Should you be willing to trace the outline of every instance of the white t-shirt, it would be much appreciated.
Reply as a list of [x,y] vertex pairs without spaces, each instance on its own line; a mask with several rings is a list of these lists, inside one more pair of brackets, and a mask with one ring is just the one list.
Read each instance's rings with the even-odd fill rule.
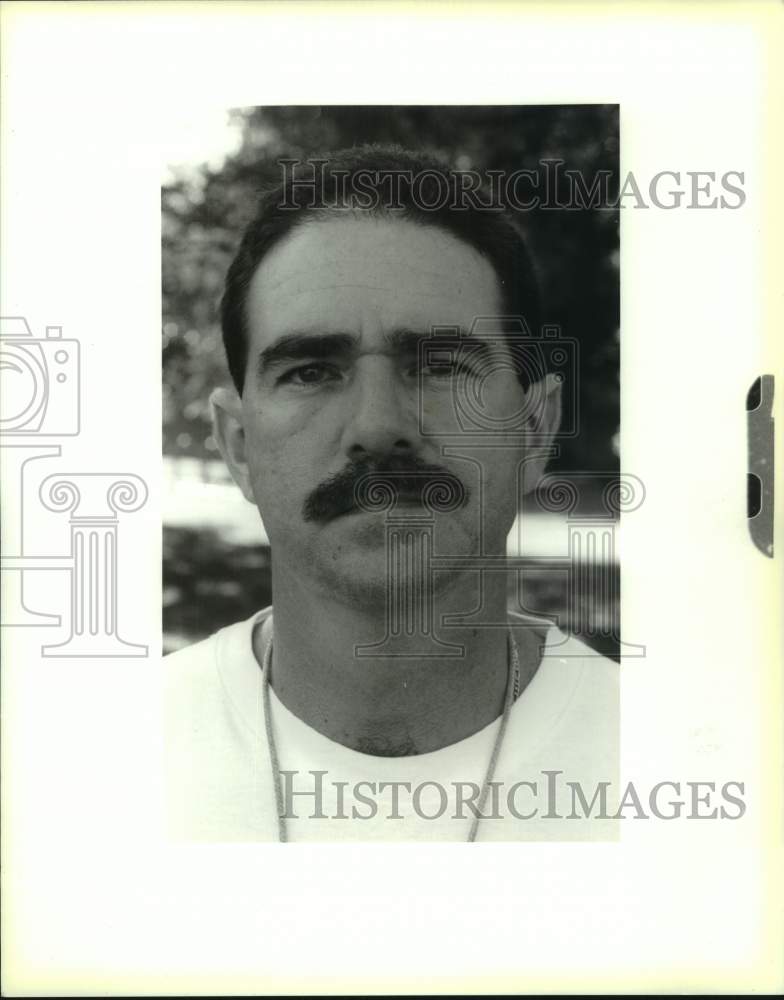
[[[550,625],[541,664],[511,710],[493,781],[478,826],[477,840],[616,840],[618,821],[611,818],[617,791],[619,726],[618,665]],[[207,842],[278,840],[278,822],[272,766],[265,732],[260,667],[253,652],[252,633],[272,611],[267,608],[246,621],[223,629],[209,638],[167,657],[167,757],[171,834],[177,839]],[[282,777],[288,841],[391,841],[395,840],[466,841],[501,719],[465,739],[433,752],[405,757],[382,757],[361,753],[328,739],[292,714],[269,688],[271,717]],[[512,625],[536,621],[509,614]]]

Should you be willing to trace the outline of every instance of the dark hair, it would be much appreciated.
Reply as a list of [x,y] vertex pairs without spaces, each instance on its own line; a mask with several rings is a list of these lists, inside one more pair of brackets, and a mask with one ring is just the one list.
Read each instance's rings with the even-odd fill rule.
[[[309,158],[303,161],[280,160],[284,178],[262,192],[256,214],[246,229],[239,248],[227,274],[221,309],[223,340],[230,374],[239,393],[243,391],[248,351],[246,300],[251,281],[264,256],[286,235],[310,219],[328,217],[330,210],[350,208],[356,212],[400,218],[447,231],[476,250],[492,264],[500,285],[505,316],[520,319],[535,337],[539,332],[540,310],[538,283],[522,234],[501,205],[487,198],[483,188],[465,188],[464,175],[436,159],[395,146],[366,145]],[[521,382],[526,385],[525,373],[519,368]]]

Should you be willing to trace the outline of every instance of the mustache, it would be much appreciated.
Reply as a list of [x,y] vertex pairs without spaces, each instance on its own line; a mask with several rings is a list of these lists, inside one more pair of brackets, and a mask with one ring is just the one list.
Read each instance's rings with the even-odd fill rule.
[[390,510],[400,504],[417,504],[433,512],[449,512],[466,505],[470,495],[469,490],[455,474],[439,466],[428,463],[414,456],[406,457],[390,457],[382,461],[360,460],[351,464],[316,487],[305,500],[303,510],[304,521],[324,522],[351,512]]

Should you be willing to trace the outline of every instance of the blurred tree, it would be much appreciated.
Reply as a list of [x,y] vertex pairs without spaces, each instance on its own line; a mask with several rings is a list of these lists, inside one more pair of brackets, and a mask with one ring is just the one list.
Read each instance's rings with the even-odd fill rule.
[[[164,450],[169,455],[216,457],[210,431],[207,398],[211,387],[228,379],[222,352],[217,309],[224,276],[246,223],[251,219],[260,182],[280,176],[277,160],[368,142],[392,142],[437,154],[460,169],[497,170],[536,169],[543,158],[563,159],[563,169],[580,170],[589,186],[599,171],[609,171],[611,195],[618,191],[618,110],[616,105],[572,106],[424,107],[279,107],[243,109],[232,113],[242,127],[242,145],[218,170],[205,165],[198,173],[179,176],[163,189],[163,312]],[[555,210],[540,207],[520,214],[542,281],[545,322],[560,325],[563,335],[580,341],[580,434],[564,441],[553,468],[610,471],[619,464],[612,442],[619,425],[618,342],[619,313],[618,212],[605,209]],[[564,202],[570,193],[562,170],[555,195]]]

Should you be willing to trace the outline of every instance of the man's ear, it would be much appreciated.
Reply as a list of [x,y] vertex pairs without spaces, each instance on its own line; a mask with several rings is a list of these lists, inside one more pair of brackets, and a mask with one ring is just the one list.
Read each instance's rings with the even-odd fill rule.
[[560,426],[562,414],[562,388],[561,381],[554,373],[548,373],[544,378],[530,387],[531,399],[531,407],[527,422],[527,434],[531,439],[524,449],[529,457],[523,469],[523,492],[527,494],[533,490],[539,483],[551,454],[551,445]]
[[248,501],[255,504],[255,499],[252,492],[247,457],[246,437],[242,413],[242,402],[235,388],[222,388],[214,389],[210,397],[210,403],[212,414],[213,436],[232,477]]

